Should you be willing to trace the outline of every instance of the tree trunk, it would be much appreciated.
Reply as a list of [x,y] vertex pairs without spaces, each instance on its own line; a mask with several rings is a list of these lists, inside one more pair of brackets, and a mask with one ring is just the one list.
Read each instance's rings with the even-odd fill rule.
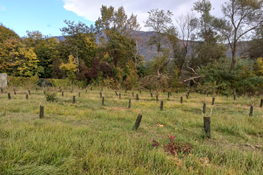
[[232,60],[230,70],[230,72],[233,70],[236,63],[235,57],[236,49],[236,41],[234,41],[231,51],[232,51]]

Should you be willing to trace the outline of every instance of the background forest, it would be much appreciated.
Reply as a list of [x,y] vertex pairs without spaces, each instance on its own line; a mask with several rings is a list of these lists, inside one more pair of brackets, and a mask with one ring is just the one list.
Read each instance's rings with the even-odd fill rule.
[[65,20],[66,27],[60,29],[63,37],[54,37],[44,36],[38,31],[27,31],[27,36],[22,38],[3,24],[0,25],[0,73],[6,73],[10,76],[47,78],[77,80],[83,82],[84,87],[90,84],[102,84],[114,87],[124,87],[128,89],[174,89],[185,87],[208,93],[215,90],[220,93],[229,93],[234,91],[238,93],[258,93],[263,86],[263,14],[262,1],[254,0],[230,0],[222,6],[223,19],[210,14],[212,7],[209,0],[199,0],[193,4],[192,8],[198,16],[193,13],[184,14],[176,19],[176,23],[171,22],[174,17],[172,12],[158,9],[150,10],[148,18],[144,25],[150,32],[142,31],[136,15],[127,16],[123,7],[118,8],[101,6],[101,16],[95,21],[95,25],[88,26],[84,23]]

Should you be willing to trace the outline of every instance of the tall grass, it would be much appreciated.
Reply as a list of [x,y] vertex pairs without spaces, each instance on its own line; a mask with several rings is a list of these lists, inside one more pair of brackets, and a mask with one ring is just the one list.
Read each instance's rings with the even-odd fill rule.
[[[138,93],[140,100],[137,102],[130,91],[121,91],[122,99],[115,95],[115,91],[104,88],[102,93],[105,98],[105,106],[101,105],[99,89],[93,89],[92,91],[78,90],[74,92],[64,92],[64,97],[57,91],[57,102],[50,103],[46,101],[42,90],[32,91],[27,101],[25,97],[25,89],[17,89],[17,95],[12,94],[12,99],[8,101],[7,94],[0,94],[0,174],[261,174],[263,170],[263,131],[262,127],[263,121],[263,112],[259,105],[260,97],[256,97],[253,117],[249,116],[250,99],[246,97],[239,98],[235,101],[231,97],[216,96],[215,105],[211,105],[212,97],[194,93],[190,93],[189,99],[184,98],[183,104],[179,103],[181,94],[173,93],[168,100],[167,93],[160,94],[158,103],[148,92]],[[180,154],[175,157],[164,151],[162,145],[169,142],[167,135],[174,135],[179,142],[187,142],[192,144],[194,149],[189,155]],[[204,98],[207,104],[207,116],[213,108],[211,119],[211,139],[206,139],[203,129],[203,116],[201,112],[202,105]],[[132,130],[137,116],[140,111],[143,115],[141,124],[137,132]],[[39,108],[40,104],[44,105],[44,118],[39,120]],[[160,147],[153,147],[152,140],[160,142]],[[160,100],[164,100],[164,109],[160,112]],[[127,109],[129,97],[132,101],[131,109]],[[72,96],[76,95],[76,103],[72,104]],[[80,98],[77,93],[81,92]]]

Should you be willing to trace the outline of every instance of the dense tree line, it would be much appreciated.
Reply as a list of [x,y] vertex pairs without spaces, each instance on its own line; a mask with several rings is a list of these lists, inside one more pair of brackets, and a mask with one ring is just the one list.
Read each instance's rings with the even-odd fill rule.
[[[223,19],[210,14],[212,7],[209,0],[199,0],[193,4],[193,10],[198,13],[200,18],[191,13],[180,16],[173,24],[173,12],[156,9],[148,11],[149,16],[144,25],[152,31],[147,43],[148,47],[155,48],[158,54],[149,61],[144,61],[143,55],[140,55],[140,51],[144,45],[146,38],[140,34],[140,26],[135,15],[128,16],[123,7],[118,8],[102,6],[101,11],[101,16],[95,21],[95,25],[88,26],[81,22],[77,23],[65,20],[66,27],[60,29],[65,40],[59,41],[53,37],[44,36],[38,31],[27,31],[27,36],[22,38],[2,24],[0,28],[0,72],[15,76],[22,76],[26,77],[35,76],[42,78],[66,78],[82,81],[86,83],[109,83],[128,88],[149,88],[159,90],[163,88],[175,88],[192,85],[197,89],[206,91],[219,90],[224,93],[229,91],[246,92],[255,92],[263,86],[263,65],[262,61],[263,53],[263,2],[258,0],[230,0],[222,5]],[[227,57],[226,52],[229,48],[231,52],[231,57]]]

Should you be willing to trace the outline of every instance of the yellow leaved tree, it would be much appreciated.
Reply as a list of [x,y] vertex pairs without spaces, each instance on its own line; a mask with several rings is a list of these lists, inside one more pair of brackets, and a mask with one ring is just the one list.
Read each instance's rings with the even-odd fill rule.
[[258,58],[257,61],[256,68],[255,66],[255,71],[256,75],[261,76],[263,76],[263,58]]
[[20,76],[29,77],[33,76],[38,73],[38,68],[37,64],[39,61],[32,47],[25,47],[27,46],[17,39],[12,38],[6,40],[2,43],[0,43],[0,72],[5,72],[9,75],[13,75]]
[[20,76],[24,76],[31,77],[37,73],[38,71],[38,66],[37,64],[39,61],[32,47],[28,48],[24,47],[22,47],[18,48],[18,49],[21,59],[19,61],[19,65],[17,69]]
[[67,73],[68,79],[72,81],[72,92],[74,87],[73,82],[76,77],[75,73],[77,70],[77,66],[76,59],[71,55],[70,54],[68,61],[68,63],[64,64],[66,63],[62,63],[59,68]]
[[13,39],[8,39],[6,40],[2,43],[0,43],[0,72],[3,73],[8,73],[10,76],[11,72],[14,72],[15,68],[19,65],[19,53],[17,49],[21,44],[19,40],[11,38]]

